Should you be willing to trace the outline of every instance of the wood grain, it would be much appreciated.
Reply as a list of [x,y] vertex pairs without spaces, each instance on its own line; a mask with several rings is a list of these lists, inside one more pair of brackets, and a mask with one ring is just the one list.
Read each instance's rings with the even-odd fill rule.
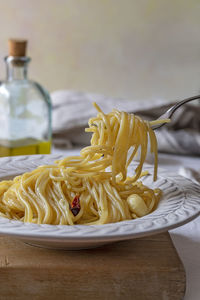
[[164,233],[155,236],[117,243],[90,250],[71,251],[49,250],[30,246],[12,238],[4,237],[0,238],[0,300],[25,299],[43,300],[60,299],[89,299],[100,299],[107,300],[118,299],[151,300],[182,300],[185,290],[185,274],[183,266],[175,250],[168,233]]

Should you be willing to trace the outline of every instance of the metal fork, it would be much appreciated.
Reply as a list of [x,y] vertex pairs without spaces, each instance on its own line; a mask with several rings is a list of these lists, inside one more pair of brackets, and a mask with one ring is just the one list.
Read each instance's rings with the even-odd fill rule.
[[[198,96],[192,96],[194,97],[187,98],[181,101],[176,103],[157,119],[157,120],[164,119],[170,119],[176,110],[181,106],[188,102],[198,99],[200,99],[200,95],[196,95]],[[159,128],[168,123],[169,122],[165,122],[161,124],[151,125],[151,128],[154,130]]]

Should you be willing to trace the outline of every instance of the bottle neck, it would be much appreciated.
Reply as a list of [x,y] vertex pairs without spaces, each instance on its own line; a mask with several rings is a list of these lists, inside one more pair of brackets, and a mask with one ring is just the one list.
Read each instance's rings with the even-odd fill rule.
[[7,74],[7,81],[20,80],[25,80],[27,79],[27,75],[28,63],[30,62],[30,58],[26,57],[17,57],[9,56],[5,58]]

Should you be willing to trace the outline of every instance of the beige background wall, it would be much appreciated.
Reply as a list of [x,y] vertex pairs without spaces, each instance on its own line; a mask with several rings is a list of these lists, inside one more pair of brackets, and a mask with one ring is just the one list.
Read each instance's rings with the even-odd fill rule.
[[[167,98],[171,99],[191,95],[200,91],[200,1],[194,0],[78,0],[2,0],[0,14],[0,57],[3,58],[7,52],[7,38],[12,37],[28,38],[30,43],[28,53],[33,60],[30,66],[30,76],[43,84],[51,91],[64,88],[103,93],[107,95],[138,99]],[[5,73],[3,60],[0,64],[0,78],[3,78]]]

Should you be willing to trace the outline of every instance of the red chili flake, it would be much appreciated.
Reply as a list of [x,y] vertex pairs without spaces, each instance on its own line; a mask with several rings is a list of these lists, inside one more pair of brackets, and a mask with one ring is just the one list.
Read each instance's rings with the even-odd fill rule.
[[75,217],[79,212],[81,207],[80,206],[80,199],[79,195],[76,195],[71,204],[70,205],[70,209],[72,212]]

